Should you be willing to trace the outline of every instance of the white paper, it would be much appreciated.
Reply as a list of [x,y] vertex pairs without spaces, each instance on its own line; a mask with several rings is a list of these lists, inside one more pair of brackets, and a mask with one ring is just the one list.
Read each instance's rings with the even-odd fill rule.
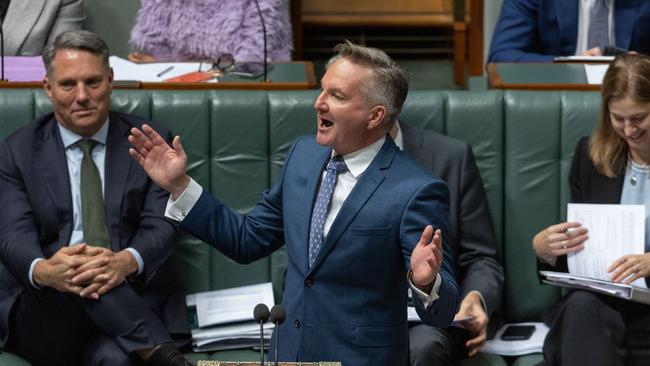
[[584,64],[588,84],[595,85],[602,85],[603,80],[606,72],[608,70],[609,64]]
[[[202,64],[195,62],[178,62],[172,63],[168,62],[160,63],[134,63],[125,59],[115,56],[110,56],[109,61],[110,65],[113,69],[114,73],[114,80],[119,81],[132,80],[144,82],[162,82],[167,79],[192,72],[199,71],[200,66],[202,71],[206,71],[213,65],[204,63]],[[159,75],[170,67],[173,68]]]
[[[493,339],[487,341],[481,351],[487,353],[509,356],[516,356],[534,353],[541,353],[544,340],[548,332],[549,328],[544,324],[540,322],[530,322],[524,323],[507,324],[501,327],[496,333]],[[508,325],[534,325],[536,329],[530,338],[527,340],[507,341],[501,340],[501,334],[504,332]]]
[[[569,273],[579,276],[609,281],[612,279],[606,269],[617,259],[628,254],[643,254],[645,245],[645,205],[597,204],[568,204],[567,215],[567,221],[579,223],[588,230],[589,239],[583,243],[585,248],[581,251],[567,256]],[[641,278],[631,284],[635,286],[646,288],[645,281]]]
[[263,303],[270,308],[274,305],[272,282],[260,284],[207,292],[190,295],[185,299],[189,305],[195,301],[199,328],[200,327],[241,321],[254,320],[253,311],[257,304]]
[[554,58],[554,62],[611,62],[616,56],[581,56],[575,55],[573,56],[559,56]]

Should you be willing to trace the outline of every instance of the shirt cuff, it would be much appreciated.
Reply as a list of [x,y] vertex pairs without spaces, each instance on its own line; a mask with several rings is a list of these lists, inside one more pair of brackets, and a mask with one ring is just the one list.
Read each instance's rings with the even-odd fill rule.
[[428,294],[417,288],[410,278],[408,280],[410,286],[412,290],[424,304],[425,309],[429,308],[431,304],[439,298],[438,291],[441,286],[441,275],[437,274],[434,284],[430,293]]
[[178,221],[183,221],[187,214],[194,206],[201,196],[203,189],[196,181],[190,178],[190,182],[184,192],[179,196],[177,200],[172,200],[171,194],[166,205],[165,216],[168,218]]
[[34,260],[33,260],[30,266],[28,274],[28,279],[30,283],[35,289],[40,290],[40,286],[39,288],[35,283],[33,279],[33,273],[35,266],[37,262],[45,260],[44,258],[38,258]]
[[144,267],[144,263],[142,258],[138,251],[136,249],[132,248],[126,248],[125,250],[130,252],[134,257],[137,263],[137,271],[135,275],[140,275],[143,271]]

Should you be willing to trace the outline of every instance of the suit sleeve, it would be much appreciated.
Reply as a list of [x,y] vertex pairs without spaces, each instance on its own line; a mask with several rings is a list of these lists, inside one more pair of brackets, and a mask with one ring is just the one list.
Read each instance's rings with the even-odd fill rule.
[[59,8],[49,33],[46,44],[52,43],[54,39],[59,34],[65,31],[83,29],[83,23],[85,19],[83,0],[62,0]]
[[499,305],[504,281],[503,272],[487,200],[481,177],[477,167],[470,147],[466,145],[461,164],[461,172],[458,196],[460,201],[458,214],[459,230],[458,245],[459,243],[458,257],[459,279],[461,283],[461,299],[474,290],[480,292],[487,306],[486,313],[491,314]]
[[503,3],[500,16],[495,27],[489,55],[488,62],[552,62],[555,55],[543,54],[539,52],[540,48],[538,38],[539,0],[505,0]]
[[22,176],[17,166],[12,152],[7,142],[3,141],[0,145],[0,206],[4,212],[0,215],[0,260],[9,270],[25,289],[34,289],[28,278],[29,269],[33,259],[45,257],[40,245],[38,231],[34,222],[31,207]]
[[[139,223],[135,234],[129,246],[136,250],[142,258],[144,263],[144,267],[143,271],[138,278],[143,279],[145,284],[154,276],[157,271],[171,255],[175,245],[178,241],[178,226],[170,220],[165,218],[163,214],[170,194],[158,186],[154,183],[145,174],[143,175],[148,181],[149,187],[145,195],[142,205],[142,209],[139,214]],[[166,141],[171,141],[171,133],[166,133]]]
[[245,215],[240,214],[227,206],[204,190],[199,199],[181,223],[181,229],[197,237],[215,248],[236,262],[246,264],[269,255],[284,244],[283,202],[282,202],[284,177],[294,151],[299,139],[288,152],[283,169],[270,190],[262,193],[261,198],[251,212]]
[[412,297],[417,312],[423,322],[428,325],[441,327],[448,326],[453,319],[457,310],[460,298],[459,289],[453,274],[452,257],[448,239],[447,220],[449,196],[446,184],[439,179],[433,182],[423,185],[413,196],[408,203],[401,222],[400,235],[405,266],[410,269],[410,256],[414,247],[419,241],[423,230],[428,224],[441,229],[443,241],[443,258],[439,272],[441,279],[441,285],[438,291],[439,298],[427,309],[417,295]]

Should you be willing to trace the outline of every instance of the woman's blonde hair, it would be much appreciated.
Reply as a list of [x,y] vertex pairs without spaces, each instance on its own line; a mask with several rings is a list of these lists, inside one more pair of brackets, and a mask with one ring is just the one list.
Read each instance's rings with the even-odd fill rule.
[[619,136],[612,126],[610,116],[609,103],[613,100],[623,99],[627,97],[639,103],[650,103],[650,57],[639,54],[625,54],[616,57],[611,63],[604,77],[602,85],[600,116],[599,124],[592,134],[590,142],[590,157],[599,173],[612,178],[624,172],[627,159],[628,149],[627,143]]

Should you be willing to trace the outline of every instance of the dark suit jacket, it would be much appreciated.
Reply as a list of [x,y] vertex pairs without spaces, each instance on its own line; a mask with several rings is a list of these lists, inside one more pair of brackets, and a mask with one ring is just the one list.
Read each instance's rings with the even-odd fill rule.
[[503,273],[486,195],[478,169],[470,146],[458,140],[400,122],[404,140],[404,149],[417,162],[436,176],[441,177],[447,184],[450,196],[448,229],[455,270],[461,289],[461,299],[473,290],[478,290],[486,301],[488,316],[499,306],[503,284]]
[[[552,62],[555,56],[567,56],[575,54],[578,29],[579,0],[504,0],[500,16],[495,28],[489,56],[488,62]],[[616,0],[614,13],[615,21],[615,40],[618,47],[645,53],[650,53],[650,2],[643,0]]]
[[[61,248],[69,244],[72,228],[72,209],[71,192],[65,152],[56,121],[50,113],[19,129],[0,144],[0,206],[4,212],[0,217],[0,259],[5,266],[0,274],[0,346],[7,340],[10,311],[18,296],[24,291],[38,292],[28,281],[28,271],[33,260],[40,257],[48,258]],[[163,216],[168,194],[152,182],[141,167],[128,154],[129,145],[127,138],[131,127],[141,127],[142,120],[126,114],[110,113],[105,166],[105,195],[107,224],[112,248],[116,251],[129,247],[136,249],[144,260],[144,272],[132,281],[143,297],[155,310],[171,333],[188,333],[183,293],[167,261],[178,236],[177,227]]]
[[[308,264],[308,242],[311,212],[324,168],[330,157],[331,149],[319,146],[313,136],[300,138],[289,151],[281,174],[269,192],[264,193],[255,208],[246,216],[239,215],[205,192],[181,224],[181,228],[209,243],[236,261],[249,262],[269,254],[286,243],[288,264],[283,302],[288,320],[278,328],[281,336],[279,359],[309,361],[329,360],[342,361],[344,365],[406,365],[408,361],[408,335],[406,315],[407,271],[410,266],[410,255],[425,226],[431,224],[442,229],[446,239],[448,192],[444,182],[433,177],[398,150],[390,137],[361,177],[340,210],[311,268]],[[436,326],[447,326],[454,317],[459,299],[458,288],[452,274],[450,250],[447,243],[440,273],[442,284],[438,292],[440,298],[427,310],[415,296],[416,307],[424,322]]]

